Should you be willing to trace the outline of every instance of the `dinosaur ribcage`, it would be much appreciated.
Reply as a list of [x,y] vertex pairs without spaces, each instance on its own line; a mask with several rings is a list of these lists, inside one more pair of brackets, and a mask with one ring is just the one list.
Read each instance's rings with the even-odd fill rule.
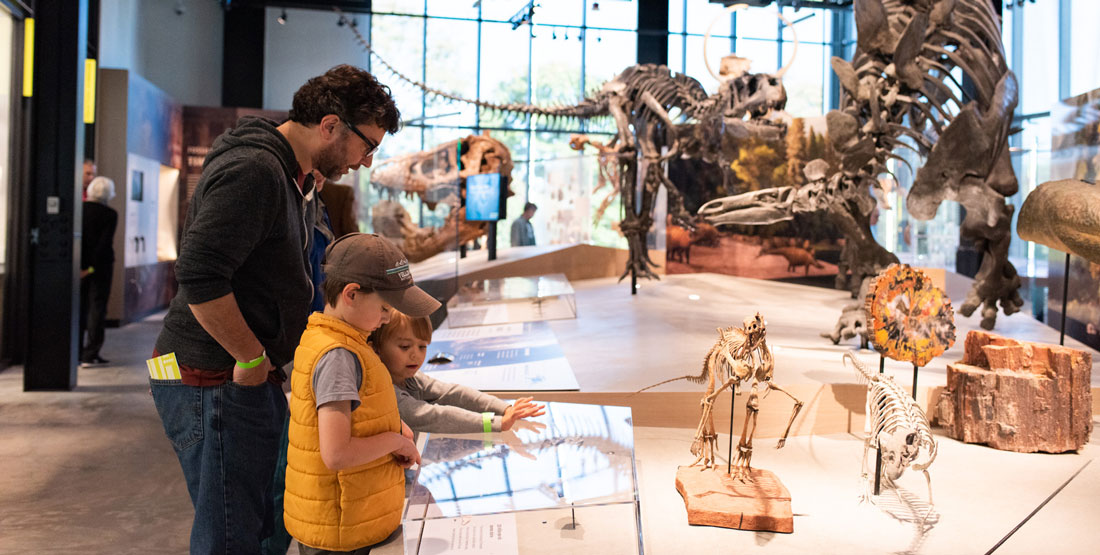
[[922,410],[909,395],[891,378],[880,377],[871,382],[868,394],[869,415],[871,422],[870,439],[872,447],[879,447],[879,436],[884,432],[892,434],[899,430],[914,430],[918,435],[917,445],[927,453],[927,462],[914,467],[926,468],[936,456],[937,446],[931,435],[928,422]]

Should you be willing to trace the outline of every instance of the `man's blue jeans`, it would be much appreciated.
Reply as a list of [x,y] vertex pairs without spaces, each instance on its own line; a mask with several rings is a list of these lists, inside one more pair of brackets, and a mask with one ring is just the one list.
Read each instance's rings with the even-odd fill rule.
[[287,413],[286,399],[279,386],[267,382],[258,386],[242,386],[231,382],[211,387],[196,387],[181,384],[178,380],[151,380],[151,388],[157,410],[180,462],[195,511],[190,544],[192,554],[259,554],[262,540],[271,533],[273,516],[271,484],[279,451],[280,436]]

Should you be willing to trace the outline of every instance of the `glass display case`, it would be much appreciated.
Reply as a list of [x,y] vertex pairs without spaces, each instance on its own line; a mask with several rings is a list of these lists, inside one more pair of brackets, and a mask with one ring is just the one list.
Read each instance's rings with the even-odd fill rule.
[[409,483],[402,532],[372,552],[417,554],[472,553],[638,553],[642,552],[631,408],[550,402],[543,416],[520,422],[514,431],[488,434],[431,434],[421,440],[422,464]]
[[565,275],[560,273],[540,276],[476,280],[462,285],[457,293],[448,303],[448,326],[451,328],[576,318],[576,305],[574,291]]

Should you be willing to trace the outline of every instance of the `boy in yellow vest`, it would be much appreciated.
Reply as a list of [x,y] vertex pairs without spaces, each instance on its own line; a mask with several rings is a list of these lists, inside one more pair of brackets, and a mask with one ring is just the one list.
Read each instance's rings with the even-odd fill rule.
[[295,354],[292,380],[284,510],[286,530],[299,542],[302,555],[333,553],[368,553],[371,546],[387,538],[399,525],[404,496],[404,469],[420,461],[411,433],[400,419],[390,374],[366,340],[372,331],[388,321],[391,306],[411,315],[427,316],[439,308],[440,303],[414,285],[405,256],[390,241],[373,234],[350,233],[326,248],[324,293],[326,304],[323,312],[312,313]]

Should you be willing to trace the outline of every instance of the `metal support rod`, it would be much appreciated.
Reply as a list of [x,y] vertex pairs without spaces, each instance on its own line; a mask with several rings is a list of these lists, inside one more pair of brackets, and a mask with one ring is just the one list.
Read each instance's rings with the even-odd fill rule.
[[1061,317],[1060,336],[1060,340],[1059,345],[1064,346],[1065,333],[1066,327],[1066,320],[1068,308],[1068,294],[1070,267],[1070,255],[1067,251],[1065,258],[1065,265],[1063,289],[1063,305]]
[[731,388],[731,408],[729,432],[729,446],[727,458],[727,474],[731,474],[732,448],[734,435],[733,431],[735,406],[736,406],[736,400],[735,396],[736,392],[736,386]]
[[[880,482],[881,474],[881,446],[878,446],[876,450],[875,472],[874,489],[874,495],[880,495],[881,480]],[[880,355],[879,373],[883,374],[884,372],[885,356]],[[873,429],[868,433],[874,433]]]
[[914,364],[913,370],[912,394],[915,402],[917,398],[917,384],[918,366]]

